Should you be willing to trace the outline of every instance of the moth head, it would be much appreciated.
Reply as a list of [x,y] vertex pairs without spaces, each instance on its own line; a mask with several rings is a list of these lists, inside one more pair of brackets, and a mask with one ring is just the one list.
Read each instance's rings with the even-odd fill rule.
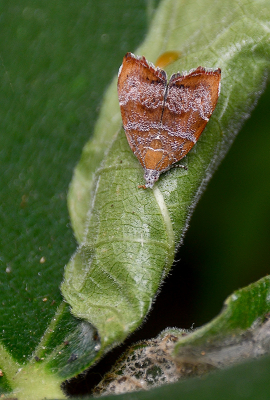
[[160,173],[159,171],[150,169],[146,169],[145,171],[144,178],[146,182],[145,188],[152,188],[155,182],[158,180]]

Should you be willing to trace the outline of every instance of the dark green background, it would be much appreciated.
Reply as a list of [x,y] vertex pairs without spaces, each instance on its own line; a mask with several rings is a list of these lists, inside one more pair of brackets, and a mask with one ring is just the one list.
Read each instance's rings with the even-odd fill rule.
[[186,238],[186,249],[183,249],[183,258],[193,265],[198,276],[197,287],[198,298],[195,307],[196,324],[201,324],[216,314],[221,306],[223,299],[234,290],[249,284],[270,273],[270,179],[270,126],[269,117],[270,95],[270,85],[260,99],[256,109],[252,112],[251,117],[245,124],[200,201],[191,222],[191,226]]
[[[61,299],[59,290],[63,269],[76,247],[69,221],[66,203],[66,196],[73,169],[80,157],[82,147],[92,133],[104,91],[121,64],[123,55],[128,51],[134,51],[146,35],[149,12],[146,1],[117,0],[87,1],[37,1],[12,0],[0,3],[0,76],[0,220],[1,239],[0,256],[0,335],[18,359],[23,360],[33,351]],[[269,88],[260,100],[258,106],[239,134],[232,148],[207,188],[192,218],[185,241],[176,258],[182,260],[175,265],[162,290],[147,323],[131,340],[152,337],[168,326],[188,328],[193,324],[200,326],[218,313],[226,296],[233,291],[269,273],[269,209],[270,141],[269,112],[270,92]],[[40,263],[41,256],[46,258],[45,264]]]

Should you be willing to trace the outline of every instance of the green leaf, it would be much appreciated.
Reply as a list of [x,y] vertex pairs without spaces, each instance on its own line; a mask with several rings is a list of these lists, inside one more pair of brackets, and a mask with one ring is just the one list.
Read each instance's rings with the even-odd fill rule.
[[[77,319],[69,313],[69,306],[64,303],[59,289],[65,265],[77,246],[71,229],[66,203],[66,195],[74,167],[79,158],[83,145],[89,138],[105,88],[115,74],[126,46],[133,48],[139,44],[146,32],[147,22],[145,0],[122,4],[117,0],[67,2],[63,0],[40,2],[32,0],[12,0],[1,4],[0,30],[3,39],[0,44],[1,99],[0,120],[0,174],[1,178],[0,199],[0,231],[1,235],[0,254],[0,367],[4,375],[0,377],[0,394],[18,390],[21,398],[30,399],[30,393],[34,399],[41,397],[64,397],[59,388],[63,380],[86,368],[96,355],[98,345],[96,333],[88,323]],[[41,389],[41,380],[45,383]]]
[[121,341],[140,325],[151,305],[159,287],[172,264],[176,247],[183,236],[193,209],[203,189],[226,152],[243,122],[248,116],[264,84],[266,72],[269,67],[269,2],[252,3],[225,1],[221,3],[180,2],[166,0],[161,3],[144,44],[134,53],[146,56],[149,61],[154,61],[162,52],[170,50],[180,51],[182,57],[166,69],[168,73],[190,69],[201,65],[208,68],[222,68],[221,94],[215,111],[198,143],[183,161],[188,167],[188,172],[176,168],[162,175],[153,190],[138,190],[138,184],[143,184],[143,170],[127,145],[121,124],[116,91],[116,78],[106,94],[92,141],[86,145],[81,160],[76,169],[69,194],[69,208],[76,236],[81,244],[66,269],[62,290],[75,315],[92,323],[98,330],[104,349]]

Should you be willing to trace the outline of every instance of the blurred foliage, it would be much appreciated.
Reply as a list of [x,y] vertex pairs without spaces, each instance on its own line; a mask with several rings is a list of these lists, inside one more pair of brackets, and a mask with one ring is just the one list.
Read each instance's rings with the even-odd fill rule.
[[91,134],[105,88],[117,72],[124,53],[138,45],[143,38],[147,28],[146,5],[144,0],[134,2],[110,0],[100,2],[80,0],[76,2],[56,1],[23,1],[12,0],[1,4],[0,29],[2,40],[0,45],[1,97],[0,122],[0,172],[1,180],[0,203],[1,225],[0,266],[1,270],[0,287],[0,336],[5,343],[12,343],[14,357],[23,362],[33,350],[54,314],[61,299],[59,288],[64,266],[77,247],[69,223],[66,201],[66,195],[73,169],[79,158],[83,145]]

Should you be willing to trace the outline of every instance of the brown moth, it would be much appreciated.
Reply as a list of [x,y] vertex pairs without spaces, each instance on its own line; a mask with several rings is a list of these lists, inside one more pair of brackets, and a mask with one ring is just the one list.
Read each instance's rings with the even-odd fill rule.
[[168,83],[166,72],[146,61],[145,57],[136,57],[131,53],[127,53],[119,70],[118,79],[118,94],[123,124],[128,142],[132,150],[144,169],[144,176],[146,183],[142,188],[152,188],[154,184],[162,173],[170,169],[172,165],[182,159],[192,148],[199,138],[215,108],[219,95],[220,87],[221,69],[207,70],[201,67],[182,75],[179,73],[173,74]]

